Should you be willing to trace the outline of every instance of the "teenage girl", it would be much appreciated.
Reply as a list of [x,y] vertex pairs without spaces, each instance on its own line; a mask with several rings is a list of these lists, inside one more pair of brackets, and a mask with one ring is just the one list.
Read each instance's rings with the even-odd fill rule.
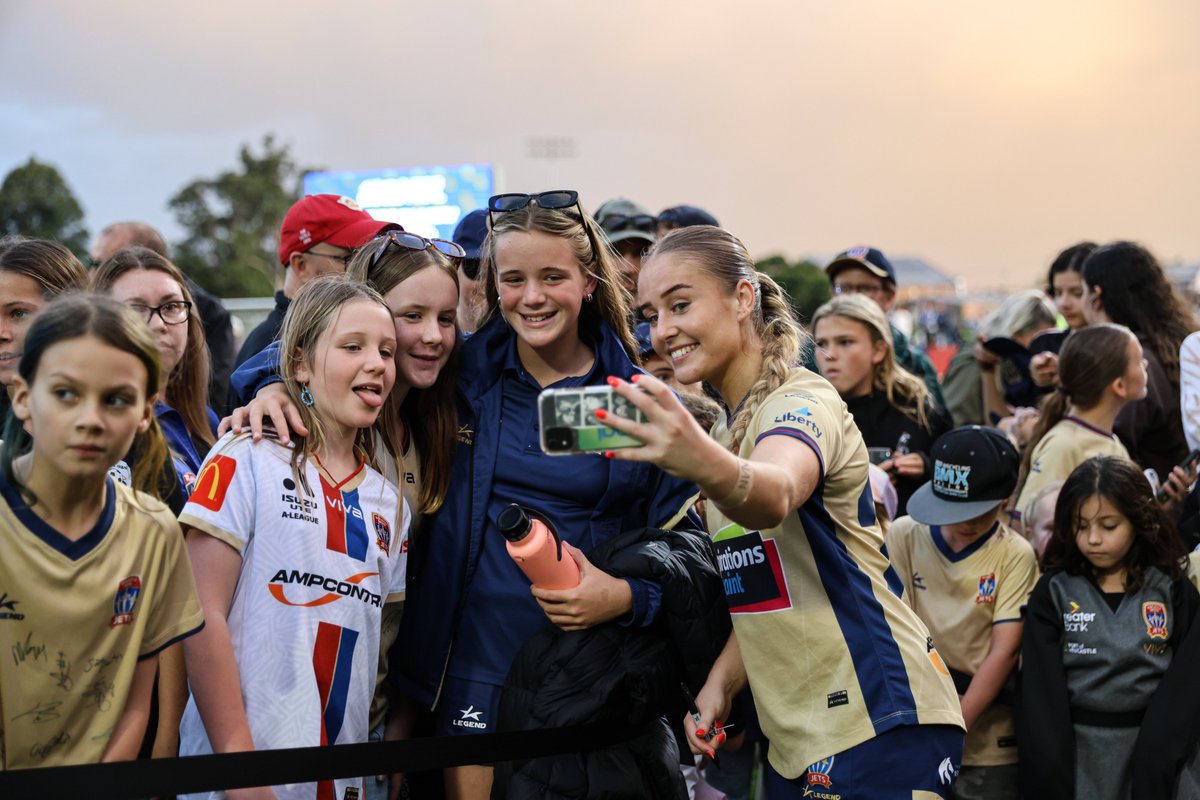
[[[280,372],[309,434],[291,447],[236,434],[223,438],[209,455],[182,517],[208,627],[184,648],[192,694],[181,728],[181,753],[188,754],[362,742],[367,740],[369,708],[374,691],[383,603],[403,595],[408,515],[392,485],[370,465],[376,442],[372,432],[395,378],[395,329],[384,299],[364,285],[338,277],[314,279],[296,295],[283,322]],[[276,788],[279,797],[340,797],[363,791],[361,778]],[[312,574],[325,577],[320,584],[304,578]]]
[[[631,626],[649,626],[657,616],[660,588],[650,581],[617,579],[591,566],[583,554],[627,529],[672,527],[684,518],[696,488],[649,465],[618,463],[591,455],[547,457],[539,446],[537,396],[544,388],[601,385],[609,374],[633,374],[637,350],[628,325],[628,307],[611,252],[601,245],[604,236],[570,190],[530,195],[501,195],[490,199],[491,230],[482,247],[481,277],[486,281],[487,308],[480,329],[464,343],[457,453],[444,507],[430,522],[428,534],[415,540],[404,618],[392,661],[393,676],[403,690],[434,711],[439,734],[467,734],[494,731],[501,688],[516,653],[528,638],[552,624],[576,631],[612,620]],[[533,590],[507,553],[495,519],[510,502],[530,507],[551,519],[581,567],[582,582],[572,591]],[[491,767],[472,766],[447,771],[449,796],[487,798],[492,776]]]
[[1126,448],[1113,433],[1114,420],[1125,406],[1146,396],[1146,362],[1138,339],[1124,325],[1098,324],[1074,332],[1064,344],[1059,356],[1059,383],[1042,404],[1038,421],[1023,454],[1015,517],[1020,519],[1028,512],[1033,499],[1050,483],[1065,480],[1074,468],[1092,456],[1111,455],[1129,458]]
[[1137,466],[1124,458],[1101,456],[1084,461],[1063,484],[1057,504],[1053,534],[1045,552],[1044,573],[1030,596],[1023,639],[1018,721],[1023,795],[1028,800],[1073,798],[1101,800],[1134,798],[1198,797],[1194,766],[1183,767],[1195,750],[1200,699],[1194,677],[1199,664],[1195,618],[1200,599],[1184,573],[1185,554],[1177,534]]
[[140,246],[116,251],[91,274],[92,291],[112,296],[140,313],[150,329],[160,354],[164,383],[154,411],[170,447],[179,487],[164,498],[178,514],[199,473],[202,457],[215,443],[216,416],[207,403],[209,360],[202,324],[183,275],[172,262],[155,252]]
[[[1087,321],[1083,314],[1083,302],[1084,288],[1082,276],[1082,264],[1097,246],[1094,242],[1084,241],[1071,246],[1059,253],[1051,264],[1048,272],[1047,293],[1052,299],[1061,317],[1066,323],[1069,331],[1074,331],[1086,326]],[[1033,381],[1040,386],[1052,386],[1057,380],[1057,352],[1034,353],[1030,363],[1030,370]]]
[[893,477],[898,496],[897,515],[904,515],[908,498],[931,474],[930,448],[937,437],[952,427],[951,420],[934,402],[923,381],[897,365],[893,348],[890,326],[878,305],[865,296],[848,294],[838,296],[820,307],[813,316],[812,328],[816,346],[816,362],[821,373],[834,387],[845,402],[868,448],[887,452],[878,464]]
[[[11,236],[0,238],[0,387],[7,387],[17,373],[18,363],[22,353],[25,335],[37,312],[55,297],[66,292],[87,287],[87,276],[85,268],[66,246],[46,240]],[[0,415],[6,414],[9,406],[9,394],[0,390]]]
[[160,375],[157,351],[147,329],[131,310],[106,298],[70,295],[48,305],[22,339],[22,354],[11,382],[12,404],[0,457],[0,582],[6,601],[0,605],[0,702],[5,718],[0,733],[0,770],[129,759],[137,755],[147,724],[158,651],[199,630],[204,623],[178,524],[166,506],[107,477],[109,468],[139,439],[151,474],[167,459],[166,445],[152,413]]
[[768,276],[757,272],[743,244],[725,230],[695,226],[670,233],[651,250],[639,278],[638,310],[650,322],[656,351],[670,353],[680,382],[704,381],[718,391],[729,411],[708,437],[661,381],[636,375],[636,388],[618,377],[609,378],[619,393],[647,413],[648,423],[640,424],[602,414],[611,425],[647,443],[644,447],[611,451],[615,462],[653,462],[671,474],[697,483],[708,502],[707,524],[723,573],[735,631],[696,698],[701,724],[683,720],[694,752],[710,752],[720,739],[702,737],[726,720],[732,696],[749,682],[770,747],[767,786],[771,797],[804,797],[819,793],[852,797],[899,797],[919,790],[949,798],[962,751],[963,721],[954,687],[919,618],[899,597],[899,582],[883,551],[883,539],[875,523],[865,443],[835,390],[822,377],[795,366],[803,338],[785,294]]
[[1083,264],[1085,291],[1083,313],[1089,324],[1111,322],[1127,326],[1141,342],[1147,364],[1148,381],[1146,397],[1126,406],[1115,420],[1114,431],[1125,445],[1132,459],[1144,468],[1153,468],[1163,481],[1188,453],[1181,419],[1179,354],[1182,341],[1200,325],[1179,294],[1167,279],[1156,259],[1143,246],[1130,242],[1118,242],[1096,249]]

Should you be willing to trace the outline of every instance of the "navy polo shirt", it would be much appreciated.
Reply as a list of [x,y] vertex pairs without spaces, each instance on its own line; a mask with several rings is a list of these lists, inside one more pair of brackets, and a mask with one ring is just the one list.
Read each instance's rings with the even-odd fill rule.
[[[562,538],[586,553],[602,542],[593,541],[590,523],[595,507],[609,486],[611,461],[598,454],[549,456],[541,451],[536,399],[543,388],[526,371],[518,358],[515,336],[510,338],[501,377],[501,405],[498,462],[488,503],[478,566],[464,597],[463,614],[447,671],[453,678],[502,686],[518,650],[529,637],[552,625],[530,592],[530,582],[507,554],[506,541],[494,522],[502,510],[513,503],[537,510],[551,520]],[[621,624],[648,624],[655,617],[661,598],[661,589],[651,581],[632,580],[634,608]],[[565,388],[602,384],[605,379],[595,361],[586,375],[568,377],[546,388]]]

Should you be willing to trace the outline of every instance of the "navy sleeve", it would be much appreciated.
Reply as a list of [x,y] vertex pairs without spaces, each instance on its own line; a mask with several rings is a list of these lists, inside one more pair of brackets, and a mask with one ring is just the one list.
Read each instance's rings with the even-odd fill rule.
[[267,385],[280,381],[279,373],[280,341],[274,341],[261,351],[248,359],[236,369],[230,379],[232,392],[239,405],[246,405],[260,389]]
[[625,578],[632,591],[633,601],[631,611],[619,620],[619,624],[623,627],[648,627],[656,621],[662,602],[662,591],[660,586],[652,580],[633,578]]

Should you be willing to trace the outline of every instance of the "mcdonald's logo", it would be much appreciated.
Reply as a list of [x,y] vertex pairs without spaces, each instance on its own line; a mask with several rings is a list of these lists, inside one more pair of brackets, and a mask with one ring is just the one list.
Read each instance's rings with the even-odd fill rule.
[[236,459],[222,455],[215,455],[210,459],[201,472],[189,501],[214,511],[219,511],[222,507],[226,492],[232,481],[237,465]]

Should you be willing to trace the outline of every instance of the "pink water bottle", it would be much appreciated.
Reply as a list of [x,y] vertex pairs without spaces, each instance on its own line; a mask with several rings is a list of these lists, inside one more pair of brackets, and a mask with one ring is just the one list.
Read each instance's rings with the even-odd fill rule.
[[578,565],[570,555],[563,553],[561,541],[555,532],[540,519],[530,519],[523,508],[516,504],[511,504],[497,517],[497,526],[507,540],[506,545],[509,555],[535,586],[546,589],[567,589],[578,585],[580,580]]

